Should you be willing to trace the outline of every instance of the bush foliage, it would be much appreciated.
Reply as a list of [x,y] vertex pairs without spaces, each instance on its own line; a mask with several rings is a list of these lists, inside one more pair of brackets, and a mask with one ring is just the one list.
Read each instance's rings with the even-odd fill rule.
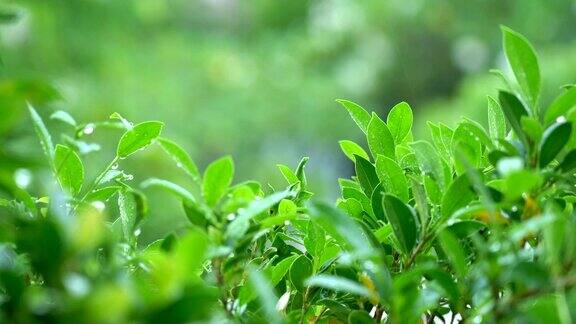
[[[488,130],[473,120],[464,119],[453,129],[442,123],[428,122],[431,141],[412,139],[412,110],[405,101],[393,107],[385,120],[350,101],[338,100],[366,136],[367,148],[346,139],[339,143],[345,155],[354,163],[355,177],[338,180],[342,194],[335,206],[315,201],[306,180],[306,157],[294,168],[278,164],[287,186],[279,190],[254,181],[234,182],[234,162],[229,156],[213,161],[202,174],[190,156],[176,143],[162,136],[163,123],[154,120],[135,124],[116,114],[103,122],[78,123],[67,112],[57,111],[51,117],[70,127],[56,146],[39,113],[30,105],[29,112],[54,180],[48,196],[14,189],[14,200],[1,200],[0,255],[0,319],[16,323],[43,322],[203,322],[376,323],[455,322],[532,322],[544,319],[569,324],[576,315],[576,220],[573,209],[576,198],[576,137],[571,130],[576,119],[576,86],[567,85],[549,106],[539,102],[541,79],[536,54],[524,36],[503,27],[504,48],[514,79],[499,73],[503,89],[496,98],[487,97]],[[189,225],[146,246],[137,240],[148,209],[145,191],[162,190],[180,200]],[[161,147],[188,180],[186,188],[164,179],[148,178],[135,187],[132,176],[121,169],[124,160],[153,145]],[[86,154],[93,147],[86,140],[95,129],[122,129],[115,156],[92,180],[85,175]]]

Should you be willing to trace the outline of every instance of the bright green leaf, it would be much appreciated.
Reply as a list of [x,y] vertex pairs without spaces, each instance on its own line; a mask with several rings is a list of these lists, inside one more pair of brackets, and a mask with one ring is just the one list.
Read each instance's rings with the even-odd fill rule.
[[120,158],[125,158],[138,151],[145,148],[153,142],[160,134],[163,127],[163,123],[156,121],[149,121],[138,124],[124,133],[119,142],[117,150],[117,156]]
[[66,146],[60,144],[56,146],[54,158],[54,162],[55,172],[62,189],[74,196],[80,192],[84,179],[84,167],[80,158],[75,151]]
[[392,134],[395,143],[401,143],[407,137],[411,130],[413,122],[413,117],[412,110],[408,103],[404,102],[400,102],[393,107],[389,113],[387,117],[387,124],[391,134]]
[[221,199],[227,191],[233,179],[234,173],[234,164],[232,158],[229,156],[225,156],[211,163],[205,170],[202,185],[202,192],[206,202],[209,206],[214,207]]
[[370,114],[363,108],[357,104],[347,100],[339,99],[335,100],[342,105],[348,112],[354,121],[365,134],[367,134],[368,125],[370,121]]

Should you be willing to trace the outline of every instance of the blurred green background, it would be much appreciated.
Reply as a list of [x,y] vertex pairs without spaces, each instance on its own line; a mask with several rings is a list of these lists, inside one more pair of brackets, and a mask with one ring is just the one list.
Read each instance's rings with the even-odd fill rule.
[[[202,168],[220,155],[232,154],[236,162],[237,181],[254,178],[277,187],[283,186],[276,162],[295,166],[301,156],[310,156],[309,172],[313,189],[325,200],[337,197],[337,178],[351,175],[351,166],[339,150],[337,140],[350,139],[363,143],[362,134],[333,99],[348,98],[384,116],[394,103],[405,100],[416,110],[416,136],[426,137],[425,121],[429,119],[454,125],[462,115],[485,119],[486,95],[495,93],[500,81],[487,70],[505,67],[499,25],[504,24],[527,36],[537,48],[544,75],[544,105],[562,84],[576,82],[576,2],[571,0],[526,1],[482,0],[360,0],[282,0],[43,0],[3,1],[0,5],[0,53],[3,63],[0,72],[0,196],[10,196],[19,182],[38,194],[46,187],[42,175],[45,166],[25,108],[26,99],[35,105],[46,119],[53,110],[66,110],[82,122],[106,119],[114,111],[135,122],[156,119],[166,122],[165,135],[184,146]],[[178,204],[159,192],[149,192],[151,209],[142,240],[150,240],[186,223]],[[181,174],[159,150],[150,150],[121,165],[139,181],[151,176],[167,178],[183,185]],[[87,156],[89,176],[95,174],[113,154],[114,142]],[[119,137],[120,133],[102,134],[97,131],[92,136],[96,143]],[[52,120],[48,124],[53,134],[71,130]]]

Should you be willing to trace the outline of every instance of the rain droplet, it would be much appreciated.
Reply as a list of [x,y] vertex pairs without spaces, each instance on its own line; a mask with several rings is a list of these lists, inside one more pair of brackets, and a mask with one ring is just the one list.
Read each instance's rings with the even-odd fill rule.
[[182,168],[183,167],[182,163],[179,162],[175,165],[179,168]]
[[94,133],[95,127],[93,123],[90,123],[83,127],[83,133],[86,135],[90,135]]
[[556,118],[556,122],[558,123],[562,123],[567,121],[565,117],[564,116],[560,116]]
[[128,174],[124,176],[124,179],[128,181],[132,180],[134,179],[133,175]]
[[99,211],[103,211],[105,208],[106,207],[104,202],[100,201],[95,201],[90,204]]
[[231,213],[227,215],[226,218],[229,221],[233,221],[236,217],[236,215],[232,213]]
[[141,233],[141,229],[139,228],[138,228],[134,231],[134,235],[138,237]]
[[518,211],[518,207],[516,206],[512,206],[511,210],[513,211],[511,212],[517,212]]
[[16,184],[19,188],[24,189],[29,186],[32,180],[32,174],[28,169],[20,168],[14,171],[14,180]]
[[111,169],[114,170],[118,169],[119,165],[118,167],[118,164],[113,164],[115,165],[112,165]]

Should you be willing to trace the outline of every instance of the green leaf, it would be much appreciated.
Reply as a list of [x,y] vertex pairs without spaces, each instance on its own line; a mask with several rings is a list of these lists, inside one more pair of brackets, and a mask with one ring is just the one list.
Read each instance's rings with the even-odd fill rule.
[[559,164],[558,168],[561,172],[565,173],[569,173],[574,171],[575,169],[576,171],[576,149],[573,149],[575,150],[571,150],[564,158],[563,161]]
[[447,219],[455,212],[459,209],[466,206],[473,200],[477,197],[472,185],[467,174],[463,173],[454,180],[450,185],[447,190],[442,199],[441,208],[442,217]]
[[192,159],[184,149],[180,147],[177,143],[165,138],[158,138],[158,142],[165,152],[173,159],[177,166],[181,168],[195,181],[199,181],[200,177],[199,171],[196,165]]
[[138,151],[145,148],[153,142],[160,134],[163,127],[163,123],[156,121],[149,121],[138,124],[124,133],[119,142],[117,149],[117,156],[120,158],[125,158]]
[[192,194],[186,189],[176,184],[166,180],[155,178],[150,178],[141,183],[141,187],[144,189],[152,187],[157,187],[175,195],[183,200],[187,204],[191,205],[196,204],[196,200]]
[[264,274],[258,271],[254,268],[250,267],[248,272],[249,278],[249,283],[257,294],[258,298],[263,310],[266,315],[266,321],[272,323],[283,323],[282,318],[276,309],[276,305],[278,301],[278,297],[277,297],[273,287]]
[[74,127],[78,126],[75,120],[68,112],[60,110],[58,110],[51,114],[50,119],[57,120]]
[[364,191],[369,198],[371,196],[374,189],[379,183],[378,177],[376,173],[374,165],[367,160],[357,155],[355,157],[356,162],[355,167],[356,171],[356,175]]
[[437,152],[434,148],[429,142],[423,141],[415,141],[411,145],[415,152],[420,168],[422,172],[431,174],[438,183],[442,189],[446,184],[444,177],[444,169],[442,161]]
[[493,140],[502,139],[506,138],[506,124],[504,114],[500,105],[492,96],[488,96],[488,116],[489,130],[490,136]]
[[304,282],[311,276],[313,275],[313,264],[306,256],[302,255],[292,263],[290,270],[289,277],[290,275],[290,280],[294,286],[298,291],[303,292],[305,288]]
[[565,122],[561,123],[556,123],[551,126],[544,132],[542,141],[540,147],[540,154],[539,163],[540,167],[544,167],[548,165],[551,161],[555,159],[556,157],[568,142],[572,131],[572,127],[571,123]]
[[521,140],[525,143],[527,143],[527,139],[522,129],[521,124],[521,117],[530,115],[524,106],[516,96],[511,93],[503,91],[499,91],[499,98],[503,112],[515,133],[518,137]]
[[408,103],[404,102],[400,102],[393,107],[389,113],[387,117],[387,124],[392,135],[395,143],[402,143],[405,138],[407,137],[411,130],[413,122],[413,115],[412,110]]
[[416,243],[420,235],[420,230],[417,217],[412,209],[395,196],[389,194],[385,194],[382,202],[387,218],[392,226],[393,231],[403,251],[406,255],[410,254]]
[[311,277],[307,280],[305,284],[310,287],[318,287],[335,291],[344,293],[348,293],[364,297],[369,298],[373,297],[369,290],[364,286],[359,283],[345,278],[331,275],[322,274]]
[[535,109],[539,95],[541,86],[541,77],[536,54],[533,48],[527,39],[520,34],[504,26],[502,27],[503,41],[503,45],[506,56],[518,83],[527,102]]
[[185,212],[187,218],[192,224],[197,226],[200,228],[205,228],[208,223],[208,217],[204,211],[200,206],[183,201],[182,205]]
[[339,210],[331,206],[321,203],[313,203],[309,209],[310,218],[315,221],[331,236],[340,244],[350,248],[360,256],[370,256],[375,253],[374,248],[363,231],[351,218],[344,214]]
[[120,191],[121,187],[119,186],[108,186],[93,191],[86,196],[85,201],[105,201],[109,199],[119,191]]
[[544,120],[547,125],[553,122],[559,117],[567,114],[572,108],[576,107],[576,87],[572,87],[567,90],[555,99],[545,112],[545,116]]
[[299,180],[295,173],[287,166],[282,164],[277,164],[278,169],[279,169],[283,176],[289,184],[299,183]]
[[205,170],[202,185],[202,192],[206,202],[211,207],[215,207],[227,191],[233,179],[234,171],[234,164],[232,158],[229,156],[225,156],[211,163]]
[[350,313],[348,317],[348,324],[373,324],[375,323],[373,318],[372,318],[368,312],[359,310],[355,310],[351,312]]
[[244,236],[248,229],[250,224],[249,223],[251,219],[268,210],[277,204],[282,200],[288,197],[294,196],[294,192],[286,190],[287,191],[277,192],[259,200],[252,201],[247,207],[240,210],[237,216],[228,226],[225,234],[228,239],[229,243],[233,244],[238,240]]
[[367,160],[369,160],[369,156],[368,155],[361,146],[352,141],[346,140],[340,140],[339,143],[340,147],[343,152],[348,158],[354,162],[355,160],[354,155],[357,155],[362,157]]
[[372,116],[368,126],[367,133],[367,142],[373,157],[376,158],[378,154],[386,156],[390,158],[395,159],[395,148],[394,139],[387,125],[374,113],[372,113]]
[[80,192],[84,179],[84,167],[77,153],[68,147],[63,145],[58,144],[55,149],[54,164],[57,178],[63,190],[74,196]]
[[357,104],[347,100],[339,99],[335,100],[342,105],[348,112],[354,121],[365,134],[367,134],[368,125],[371,118],[369,113],[363,108]]
[[138,216],[137,202],[135,197],[129,190],[123,190],[118,193],[118,205],[120,217],[121,226],[123,235],[125,241],[129,242],[130,244],[134,244],[136,240],[134,233],[135,226]]
[[523,116],[521,119],[521,125],[524,132],[528,137],[530,139],[535,143],[539,143],[542,137],[543,133],[542,125],[538,119],[534,117]]
[[394,160],[382,155],[378,155],[376,162],[376,173],[386,192],[392,193],[398,197],[404,202],[408,202],[409,197],[407,180],[403,170]]
[[33,122],[33,126],[36,133],[40,140],[41,145],[45,155],[48,159],[49,165],[54,168],[54,146],[50,134],[47,129],[42,119],[35,109],[28,103],[28,108]]
[[465,255],[456,237],[448,230],[443,230],[445,231],[440,232],[438,238],[442,249],[448,258],[454,269],[456,273],[460,278],[464,278],[468,272],[468,268]]

